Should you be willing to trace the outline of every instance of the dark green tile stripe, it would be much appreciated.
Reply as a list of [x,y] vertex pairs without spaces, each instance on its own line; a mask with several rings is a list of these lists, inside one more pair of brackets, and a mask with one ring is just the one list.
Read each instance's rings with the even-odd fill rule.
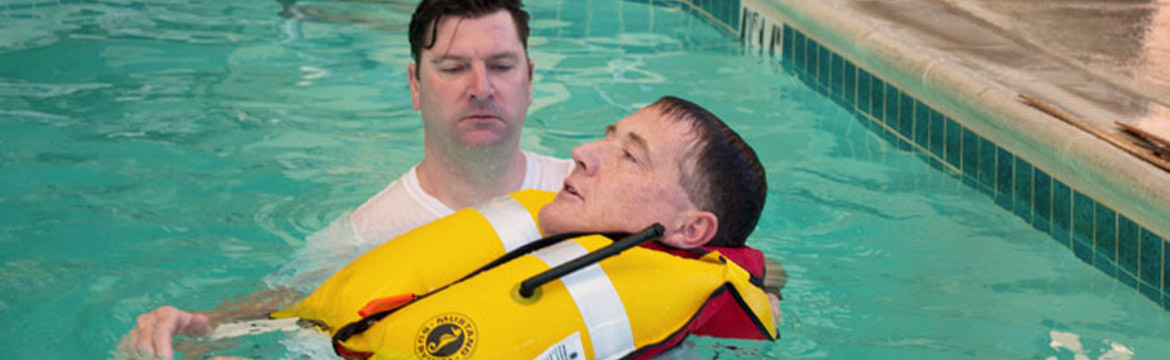
[[857,118],[900,149],[925,153],[924,159],[933,165],[947,163],[963,177],[963,182],[989,195],[995,203],[1071,250],[1078,258],[1125,283],[1165,308],[1170,310],[1170,254],[1162,237],[1142,227],[1127,217],[1085,195],[1044,171],[893,86],[879,76],[857,66],[794,28],[786,26],[770,30],[783,36],[779,57],[782,65],[815,90],[853,112]]
[[690,0],[689,3],[709,14],[717,21],[722,23],[731,29],[741,29],[740,20],[741,7],[740,0]]
[[1046,234],[1050,234],[1050,224],[1052,217],[1053,196],[1052,195],[1052,180],[1050,176],[1038,168],[1034,168],[1033,193],[1033,227]]

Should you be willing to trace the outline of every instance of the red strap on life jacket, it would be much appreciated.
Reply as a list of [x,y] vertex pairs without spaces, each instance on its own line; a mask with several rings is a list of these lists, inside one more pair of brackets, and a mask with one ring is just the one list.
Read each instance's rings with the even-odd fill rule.
[[360,317],[364,318],[377,313],[388,311],[398,308],[411,302],[415,299],[415,295],[411,293],[406,293],[372,300],[367,303],[363,308],[359,309],[358,314]]
[[373,353],[352,351],[346,348],[339,343],[334,341],[333,346],[336,354],[345,359],[352,360],[364,360],[368,359],[373,356]]

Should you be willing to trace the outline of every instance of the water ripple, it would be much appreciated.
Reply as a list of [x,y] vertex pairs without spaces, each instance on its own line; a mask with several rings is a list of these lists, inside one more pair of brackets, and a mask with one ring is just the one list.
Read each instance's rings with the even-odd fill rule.
[[26,83],[0,78],[0,96],[22,96],[40,98],[67,96],[80,91],[102,89],[111,87],[111,84],[94,83],[86,84],[46,84]]

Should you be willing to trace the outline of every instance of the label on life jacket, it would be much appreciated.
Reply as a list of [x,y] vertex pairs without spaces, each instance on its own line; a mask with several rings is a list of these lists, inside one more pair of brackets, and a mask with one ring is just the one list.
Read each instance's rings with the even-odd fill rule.
[[534,359],[538,360],[572,360],[583,359],[585,356],[584,346],[579,332],[575,332],[559,342],[551,346],[541,354]]

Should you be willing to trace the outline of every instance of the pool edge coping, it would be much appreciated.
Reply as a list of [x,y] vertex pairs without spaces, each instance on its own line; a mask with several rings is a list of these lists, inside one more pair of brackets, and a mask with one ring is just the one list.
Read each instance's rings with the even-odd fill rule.
[[974,132],[988,138],[1076,189],[1120,212],[1159,235],[1170,234],[1170,216],[1165,204],[1170,204],[1170,187],[1160,185],[1155,180],[1170,180],[1170,174],[1018,100],[1016,92],[992,80],[953,65],[933,52],[919,49],[854,16],[861,16],[835,1],[742,0],[742,4],[807,34],[815,34],[818,42],[865,70],[885,76],[885,80],[957,121]]

